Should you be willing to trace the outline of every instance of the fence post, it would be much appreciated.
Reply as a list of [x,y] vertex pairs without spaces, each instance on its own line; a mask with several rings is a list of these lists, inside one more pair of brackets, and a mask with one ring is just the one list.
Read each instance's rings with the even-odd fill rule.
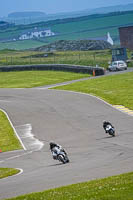
[[54,65],[55,63],[55,53],[54,55]]
[[31,55],[30,57],[30,65],[31,63]]
[[95,76],[95,69],[93,69],[93,76]]
[[6,65],[8,65],[8,60],[6,56]]
[[79,54],[79,62],[80,60],[80,52]]
[[11,66],[12,64],[13,61],[12,60],[12,55],[11,58]]

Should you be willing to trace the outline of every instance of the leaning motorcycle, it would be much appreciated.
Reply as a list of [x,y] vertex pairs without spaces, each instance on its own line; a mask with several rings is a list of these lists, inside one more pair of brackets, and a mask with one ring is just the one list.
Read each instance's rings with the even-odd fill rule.
[[69,161],[67,154],[65,152],[61,151],[57,156],[57,160],[58,160],[64,164],[68,163]]
[[115,131],[114,127],[110,126],[112,125],[107,125],[105,129],[106,133],[107,133],[112,136],[114,137],[115,135]]

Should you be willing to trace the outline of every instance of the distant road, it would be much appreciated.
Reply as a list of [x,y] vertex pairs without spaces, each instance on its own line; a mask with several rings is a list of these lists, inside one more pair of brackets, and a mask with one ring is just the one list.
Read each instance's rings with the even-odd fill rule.
[[132,72],[133,71],[133,67],[128,67],[127,70],[120,71],[112,72],[106,71],[106,74],[105,75],[120,74],[123,73]]

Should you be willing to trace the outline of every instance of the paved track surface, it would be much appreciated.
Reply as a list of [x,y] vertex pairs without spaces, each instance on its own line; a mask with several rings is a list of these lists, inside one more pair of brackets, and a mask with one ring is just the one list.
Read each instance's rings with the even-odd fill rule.
[[[34,134],[37,139],[44,142],[44,147],[40,150],[36,150],[26,143],[26,139],[22,138],[27,149],[26,151],[18,151],[0,154],[0,167],[7,167],[22,168],[24,172],[20,175],[11,177],[0,180],[0,198],[2,199],[24,194],[34,192],[41,191],[46,189],[79,182],[86,181],[93,179],[117,174],[125,172],[132,171],[133,161],[133,134],[132,130],[133,118],[115,109],[109,105],[101,101],[94,97],[87,95],[64,91],[60,91],[43,89],[0,89],[0,107],[7,112],[20,137],[22,132],[22,125],[31,124],[32,128],[31,132]],[[53,160],[50,152],[48,142],[50,141],[55,141],[62,145],[67,150],[71,163],[64,165]],[[102,121],[105,119],[110,120],[116,128],[116,132],[117,136],[113,138],[105,134],[102,127]]]
[[[23,150],[5,153],[0,153],[0,167],[10,167],[23,169],[23,173],[20,175],[14,176],[0,180],[0,199],[3,199],[28,193],[35,192],[70,184],[122,173],[132,171],[133,167],[133,117],[119,111],[102,101],[94,97],[83,94],[64,91],[60,91],[37,88],[32,89],[0,89],[0,108],[4,109],[8,114],[18,134],[21,138],[27,150]],[[70,163],[65,165],[53,160],[49,148],[49,141],[54,141],[62,145],[67,151],[70,159]],[[111,121],[116,129],[116,137],[111,137],[105,134],[102,127],[102,123],[104,119]],[[32,137],[27,137],[32,134],[34,134],[34,141]],[[43,148],[41,142],[45,143],[44,144]]]

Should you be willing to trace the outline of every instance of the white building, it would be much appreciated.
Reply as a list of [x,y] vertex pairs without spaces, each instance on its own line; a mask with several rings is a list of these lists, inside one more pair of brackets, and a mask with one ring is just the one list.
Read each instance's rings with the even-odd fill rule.
[[113,39],[111,37],[109,31],[107,34],[107,42],[109,42],[112,46],[114,44]]
[[19,38],[19,40],[23,40],[35,38],[48,37],[53,36],[56,34],[49,29],[47,29],[45,30],[37,31],[37,30],[29,32],[26,33],[21,35]]

